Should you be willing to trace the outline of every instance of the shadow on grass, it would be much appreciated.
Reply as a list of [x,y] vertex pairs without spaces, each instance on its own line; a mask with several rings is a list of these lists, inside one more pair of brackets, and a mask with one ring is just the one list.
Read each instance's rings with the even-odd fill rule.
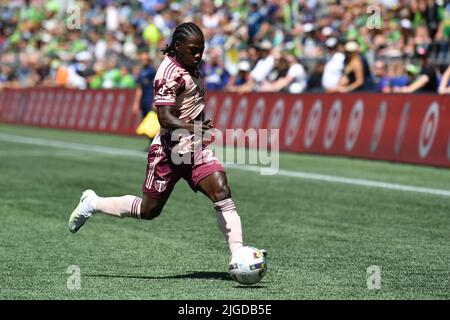
[[174,275],[168,276],[148,276],[126,275],[122,275],[100,274],[90,274],[84,275],[89,277],[108,278],[117,278],[140,279],[150,280],[161,279],[208,279],[228,281],[232,281],[232,280],[228,273],[224,272],[191,272],[187,274]]
[[234,288],[245,289],[262,289],[266,287],[262,285],[261,285],[238,285]]

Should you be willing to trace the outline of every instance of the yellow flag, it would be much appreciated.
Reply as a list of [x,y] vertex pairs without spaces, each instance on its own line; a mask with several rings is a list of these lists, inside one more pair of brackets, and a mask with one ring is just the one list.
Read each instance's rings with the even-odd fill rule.
[[154,138],[159,131],[160,127],[156,112],[154,111],[150,111],[137,127],[136,132],[139,135],[145,135],[152,139]]

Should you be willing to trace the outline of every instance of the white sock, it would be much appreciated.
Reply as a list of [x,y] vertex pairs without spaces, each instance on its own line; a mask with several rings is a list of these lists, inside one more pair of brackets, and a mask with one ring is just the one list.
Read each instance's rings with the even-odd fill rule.
[[115,197],[106,197],[108,198],[98,197],[91,201],[92,208],[97,212],[99,212],[120,218],[129,217],[140,219],[140,212],[142,199],[136,196],[126,195],[127,196]]
[[214,205],[216,212],[216,216],[219,227],[228,243],[229,249],[231,253],[235,250],[243,246],[242,230],[240,218],[236,210],[235,204],[231,198],[230,198],[214,203]]

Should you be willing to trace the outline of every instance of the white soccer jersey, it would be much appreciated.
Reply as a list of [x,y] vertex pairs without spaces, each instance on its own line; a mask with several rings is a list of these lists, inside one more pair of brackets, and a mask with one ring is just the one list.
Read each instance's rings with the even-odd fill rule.
[[[187,71],[172,57],[166,56],[158,68],[154,81],[154,101],[156,107],[163,106],[170,106],[176,109],[175,113],[181,121],[189,122],[197,118],[202,112],[205,106],[205,93],[203,80],[199,72],[195,77]],[[159,133],[154,139],[152,144],[161,144],[161,136],[167,132],[167,129],[161,128]]]

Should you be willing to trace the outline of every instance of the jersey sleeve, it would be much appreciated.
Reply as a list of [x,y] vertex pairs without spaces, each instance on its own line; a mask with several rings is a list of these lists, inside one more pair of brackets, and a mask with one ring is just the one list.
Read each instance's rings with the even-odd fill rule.
[[159,79],[155,79],[154,86],[154,101],[156,107],[161,106],[175,106],[176,100],[177,95],[181,94],[185,89],[185,81],[183,78],[183,73],[178,71],[174,71],[172,75],[167,79],[163,78]]

